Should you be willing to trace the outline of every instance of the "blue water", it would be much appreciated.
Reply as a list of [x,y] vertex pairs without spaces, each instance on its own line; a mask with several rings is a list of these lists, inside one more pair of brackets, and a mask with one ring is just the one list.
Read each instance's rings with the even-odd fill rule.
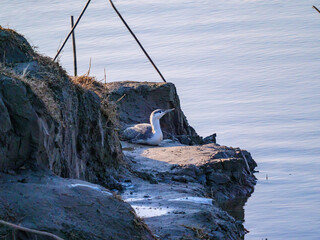
[[[311,0],[207,0],[142,0],[138,1],[126,0],[113,0],[119,9],[168,81],[176,84],[184,112],[199,134],[206,135],[217,132],[219,143],[249,150],[259,165],[258,182],[254,193],[245,205],[245,226],[250,232],[245,239],[320,239],[320,14],[312,9],[312,5],[320,6],[320,2]],[[107,0],[93,0],[78,27],[76,33],[79,73],[87,73],[91,57],[91,74],[102,80],[105,68],[107,73],[107,81],[131,80],[144,81],[162,81],[159,77],[111,8]],[[81,0],[46,0],[40,1],[0,0],[0,25],[13,28],[25,35],[40,52],[53,57],[70,28],[70,15],[78,16],[86,1]],[[62,65],[72,74],[72,45],[68,43],[60,58]]]

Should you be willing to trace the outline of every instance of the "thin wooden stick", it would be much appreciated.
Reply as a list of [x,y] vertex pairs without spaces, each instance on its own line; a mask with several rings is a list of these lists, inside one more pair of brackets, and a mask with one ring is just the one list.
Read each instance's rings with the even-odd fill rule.
[[[77,63],[76,50],[75,35],[74,30],[72,33],[72,39],[73,51],[74,67],[74,75],[76,78],[77,74]],[[71,18],[71,30],[74,26],[74,19],[72,15]]]
[[245,161],[247,169],[247,171],[248,171],[251,176],[252,174],[250,170],[250,168],[248,162],[241,149],[239,147],[239,150],[242,156]]
[[131,34],[134,38],[142,50],[149,60],[150,62],[156,70],[164,82],[166,82],[165,78],[163,76],[160,71],[154,63],[153,61],[144,48],[138,39],[128,25],[119,12],[113,3],[112,0],[109,0],[112,6],[115,11],[126,27]]
[[87,73],[86,74],[88,77],[90,75],[91,65],[91,58],[90,56],[89,64],[89,68]]
[[104,84],[106,84],[106,69],[104,67]]
[[126,95],[125,93],[124,95],[119,98],[116,102],[117,103],[121,101]]
[[1,220],[0,219],[0,224],[7,226],[16,230],[19,230],[32,233],[41,235],[50,237],[57,240],[63,240],[63,239],[53,234],[47,232],[35,230],[33,229],[31,229],[14,224]]
[[317,7],[313,6],[313,8],[317,11],[318,11],[319,14],[320,12],[320,11]]
[[54,61],[56,60],[66,43],[69,38],[73,32],[74,30],[77,26],[82,16],[86,10],[91,0],[88,0],[88,1],[82,11],[75,24],[71,30],[70,31],[63,43],[62,46],[61,46],[53,60]]

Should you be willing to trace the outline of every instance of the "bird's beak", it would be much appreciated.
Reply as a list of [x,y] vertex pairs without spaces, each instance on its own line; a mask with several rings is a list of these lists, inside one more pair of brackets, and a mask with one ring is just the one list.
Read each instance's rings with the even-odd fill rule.
[[165,114],[171,112],[175,110],[175,108],[170,109],[166,110],[165,109]]

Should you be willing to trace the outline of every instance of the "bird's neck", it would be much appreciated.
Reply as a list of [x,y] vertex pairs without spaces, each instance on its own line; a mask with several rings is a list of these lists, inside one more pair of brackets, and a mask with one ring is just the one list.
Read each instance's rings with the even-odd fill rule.
[[160,123],[159,119],[151,118],[150,117],[150,122],[152,127],[152,131],[154,134],[157,133],[162,133],[160,125]]

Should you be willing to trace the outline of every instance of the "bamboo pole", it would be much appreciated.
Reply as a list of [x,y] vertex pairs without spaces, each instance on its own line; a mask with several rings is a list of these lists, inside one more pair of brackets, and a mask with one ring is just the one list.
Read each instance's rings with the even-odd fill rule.
[[56,240],[63,240],[63,239],[53,234],[47,232],[31,229],[14,224],[1,220],[0,219],[0,224],[1,224],[14,229],[14,231],[17,230],[19,230],[32,233],[41,235],[45,236],[50,237]]
[[[73,52],[74,68],[74,76],[77,76],[77,63],[76,50],[75,35],[74,30],[72,33],[72,38]],[[72,15],[71,18],[71,30],[74,26],[74,19]]]
[[313,6],[314,9],[319,13],[320,13],[320,11],[317,7]]
[[136,36],[130,28],[117,9],[113,3],[112,0],[109,0],[111,5],[115,11],[126,27],[131,34],[134,38],[142,50],[149,60],[150,62],[156,70],[164,82],[166,82],[165,78],[163,76],[160,71],[155,64],[142,45]]
[[91,1],[92,0],[88,0],[80,15],[77,20],[73,27],[70,31],[66,38],[65,39],[62,45],[58,51],[56,55],[53,60],[54,61],[55,61],[61,52],[67,41],[73,32],[74,30],[77,26],[81,18],[86,10],[88,6]]

